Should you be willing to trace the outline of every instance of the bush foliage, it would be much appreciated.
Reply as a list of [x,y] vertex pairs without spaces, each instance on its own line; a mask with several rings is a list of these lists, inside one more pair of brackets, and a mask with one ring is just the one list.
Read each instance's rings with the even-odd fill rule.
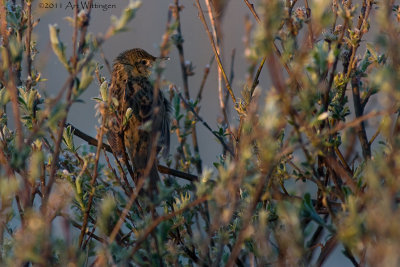
[[[157,66],[154,73],[154,85],[163,89],[169,86],[169,94],[173,108],[171,134],[177,135],[178,143],[164,165],[158,166],[164,180],[158,184],[159,194],[151,199],[140,192],[147,179],[143,176],[135,183],[129,170],[134,167],[114,156],[103,138],[105,134],[104,120],[100,115],[96,140],[68,123],[67,115],[89,84],[97,82],[99,89],[96,107],[100,114],[107,105],[109,80],[102,76],[104,63],[95,61],[94,56],[108,39],[122,31],[140,9],[140,1],[131,1],[119,17],[112,17],[109,29],[102,36],[88,33],[91,9],[77,11],[70,19],[73,29],[72,54],[67,56],[63,33],[54,25],[48,26],[52,49],[70,75],[55,96],[49,97],[38,89],[40,83],[46,83],[35,63],[36,48],[32,36],[37,18],[32,17],[32,0],[16,1],[2,0],[0,4],[1,45],[0,80],[0,264],[14,266],[262,266],[321,266],[340,250],[353,266],[400,266],[400,226],[399,196],[400,190],[400,127],[399,112],[400,94],[399,7],[395,1],[350,0],[312,1],[264,0],[255,5],[246,0],[241,3],[248,12],[245,22],[245,51],[236,52],[245,55],[248,72],[240,97],[232,87],[233,75],[228,72],[230,62],[223,62],[222,17],[228,1],[216,0],[193,1],[199,12],[192,19],[203,25],[210,42],[208,49],[214,53],[214,68],[206,66],[202,86],[198,92],[192,89],[187,77],[194,75],[192,64],[185,61],[180,13],[185,11],[178,0],[171,2],[166,30],[161,38],[160,55],[167,57],[171,49],[178,49],[184,86],[181,90],[163,77],[163,66]],[[210,71],[218,72],[218,86],[212,90],[219,96],[220,117],[217,130],[201,118],[201,104],[204,85]],[[221,153],[213,166],[204,166],[199,150],[197,127],[205,127],[211,131],[221,146]],[[263,68],[268,68],[272,86],[258,84]],[[89,143],[77,147],[77,137]],[[230,119],[229,112],[237,119]]]

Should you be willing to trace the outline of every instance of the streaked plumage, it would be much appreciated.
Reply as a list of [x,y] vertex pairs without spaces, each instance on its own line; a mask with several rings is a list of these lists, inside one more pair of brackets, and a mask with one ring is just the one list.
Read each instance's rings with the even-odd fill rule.
[[[110,90],[110,97],[118,100],[118,105],[112,104],[115,108],[115,112],[110,112],[107,125],[108,127],[107,137],[110,145],[116,154],[121,155],[123,151],[123,144],[122,140],[124,140],[126,150],[135,170],[135,175],[140,177],[145,169],[149,159],[151,151],[151,129],[153,129],[158,136],[157,151],[163,150],[164,155],[168,154],[170,138],[170,131],[169,120],[170,104],[161,91],[158,92],[157,103],[155,107],[153,106],[154,94],[154,88],[149,78],[152,65],[157,58],[151,55],[142,49],[136,48],[121,53],[115,60],[113,67],[112,80]],[[153,164],[149,175],[150,179],[150,186],[154,189],[155,183],[160,179],[157,170],[157,159]],[[127,123],[123,125],[124,117],[128,108],[132,108],[132,114]],[[151,127],[144,127],[148,121],[151,121]]]

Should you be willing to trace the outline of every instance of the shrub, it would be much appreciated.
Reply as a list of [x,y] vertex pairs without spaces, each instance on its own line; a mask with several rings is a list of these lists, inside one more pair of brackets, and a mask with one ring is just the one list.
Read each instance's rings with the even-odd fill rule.
[[[56,97],[45,97],[37,85],[44,83],[34,59],[37,52],[32,36],[33,29],[32,2],[28,0],[19,5],[14,1],[0,1],[1,45],[0,80],[0,263],[15,266],[25,265],[58,266],[76,265],[167,266],[171,265],[234,266],[321,266],[339,248],[354,266],[396,266],[400,264],[399,159],[400,138],[399,102],[399,6],[392,1],[304,1],[304,7],[296,1],[262,0],[257,7],[247,0],[241,4],[250,12],[245,21],[245,51],[237,51],[247,58],[240,64],[248,64],[248,76],[239,97],[233,89],[233,73],[222,60],[222,17],[227,1],[194,0],[200,20],[207,34],[214,57],[204,72],[202,85],[195,98],[187,77],[194,75],[192,64],[185,61],[180,12],[184,11],[177,0],[170,6],[167,26],[160,45],[160,54],[166,57],[174,46],[178,49],[184,86],[181,92],[171,81],[169,90],[172,106],[171,133],[177,135],[178,143],[165,165],[158,165],[164,179],[157,186],[160,193],[151,199],[141,192],[147,176],[134,181],[130,164],[115,156],[103,138],[106,131],[103,118],[99,120],[97,138],[92,138],[67,122],[67,115],[89,84],[98,83],[100,94],[96,108],[101,114],[107,106],[109,81],[101,75],[102,64],[94,60],[94,56],[108,39],[126,28],[140,7],[140,1],[131,1],[119,18],[113,17],[109,28],[103,36],[86,32],[90,21],[90,8],[75,13],[71,19],[73,30],[72,54],[68,56],[57,25],[48,26],[52,49],[69,75]],[[216,130],[202,118],[200,107],[205,82],[213,69],[219,74],[217,91],[222,116]],[[213,134],[221,146],[221,153],[213,166],[204,166],[198,143],[197,127],[204,127]],[[268,66],[272,86],[260,95],[259,81],[264,65]],[[163,87],[163,66],[156,66],[154,87]],[[76,146],[74,136],[86,141],[88,145]],[[376,105],[369,104],[371,97],[379,100]],[[233,110],[237,122],[227,115]],[[367,124],[378,119],[376,126]]]

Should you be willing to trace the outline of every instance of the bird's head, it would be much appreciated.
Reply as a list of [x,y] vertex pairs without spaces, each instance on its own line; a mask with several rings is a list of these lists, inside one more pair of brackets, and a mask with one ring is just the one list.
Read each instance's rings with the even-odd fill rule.
[[136,48],[122,52],[116,59],[114,63],[118,63],[124,65],[128,71],[130,71],[133,76],[138,77],[147,77],[151,74],[152,66],[159,58],[153,56],[144,50],[140,48]]

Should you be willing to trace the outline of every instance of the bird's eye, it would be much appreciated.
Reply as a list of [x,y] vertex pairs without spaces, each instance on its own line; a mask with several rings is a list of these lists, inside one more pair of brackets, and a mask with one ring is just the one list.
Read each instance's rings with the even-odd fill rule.
[[142,59],[141,64],[146,65],[147,65],[148,61],[147,60],[143,60]]

